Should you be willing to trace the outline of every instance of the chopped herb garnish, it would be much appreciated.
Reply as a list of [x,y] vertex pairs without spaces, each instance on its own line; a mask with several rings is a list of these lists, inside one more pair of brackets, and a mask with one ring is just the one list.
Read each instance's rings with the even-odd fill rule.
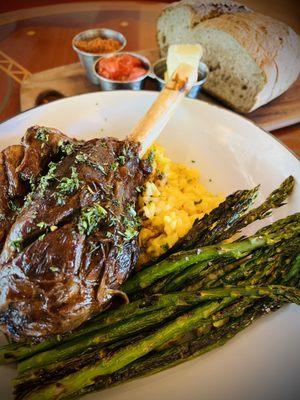
[[160,180],[164,179],[166,175],[166,174],[160,171],[157,171],[157,178]]
[[125,161],[126,159],[124,155],[122,155],[117,158],[119,163],[121,166],[125,165]]
[[57,206],[58,205],[62,206],[66,204],[66,196],[63,195],[59,193],[56,193],[57,202]]
[[58,272],[59,270],[59,268],[55,266],[51,266],[50,269],[52,272]]
[[57,164],[53,163],[55,162],[50,162],[49,164],[49,168],[48,173],[40,178],[40,181],[38,185],[37,190],[41,196],[45,193],[46,190],[49,185],[50,181],[54,180],[56,178],[56,174]]
[[95,195],[95,193],[92,188],[88,185],[87,184],[87,188],[89,192],[93,195]]
[[9,207],[11,211],[18,213],[22,210],[21,209],[14,201],[10,200],[8,203],[8,207]]
[[166,243],[162,245],[161,244],[161,249],[165,252],[167,252],[169,249],[170,248],[168,244]]
[[151,149],[148,155],[147,160],[152,164],[154,160],[155,154],[155,150],[152,149],[152,151]]
[[120,164],[116,161],[115,161],[111,164],[110,168],[112,171],[116,171],[118,169],[119,165]]
[[42,141],[43,143],[47,143],[49,139],[49,133],[48,135],[47,130],[48,129],[41,127],[37,129],[35,137],[36,139]]
[[88,165],[92,165],[94,166],[105,175],[106,175],[106,173],[104,168],[101,164],[97,163],[99,164],[92,163],[94,164],[90,164]]
[[38,227],[41,229],[46,229],[47,228],[47,224],[43,221],[42,221],[38,223],[37,226]]
[[133,159],[134,157],[134,153],[133,153],[131,148],[129,144],[126,144],[124,148],[123,146],[122,153],[124,156],[130,158],[128,159]]
[[32,203],[33,199],[33,193],[28,193],[26,197],[25,198],[24,206],[23,206],[24,208],[29,206]]
[[32,210],[31,215],[32,220],[36,218],[38,214],[38,211],[36,210]]
[[90,166],[94,168],[99,170],[100,171],[104,174],[106,175],[105,169],[104,168],[100,163],[96,163],[90,160],[89,159],[87,154],[82,153],[78,153],[75,158],[77,163],[85,163]]
[[90,245],[90,249],[91,249],[89,253],[90,255],[92,254],[100,248],[101,246],[97,244],[92,242]]
[[197,205],[202,203],[202,200],[197,200],[199,201],[194,201],[194,204]]
[[41,235],[40,235],[38,239],[40,241],[42,241],[46,235],[45,233]]
[[127,240],[129,240],[138,235],[139,231],[138,229],[140,226],[140,221],[134,208],[133,205],[128,205],[126,208],[127,216],[124,217],[123,222],[123,223],[125,227],[125,231],[123,232],[118,232]]
[[142,186],[138,186],[136,187],[136,191],[139,193],[143,193],[145,190],[145,186],[144,185]]
[[107,216],[107,212],[100,204],[96,203],[93,207],[89,207],[85,209],[82,210],[78,225],[78,229],[80,234],[84,234],[89,235],[94,232],[101,220],[102,220]]
[[125,239],[126,240],[130,240],[135,237],[138,236],[139,233],[138,230],[137,230],[130,226],[128,226],[125,231],[126,232],[119,232]]
[[67,155],[70,155],[74,153],[76,148],[74,144],[66,140],[60,140],[58,144],[58,146],[61,152]]
[[75,158],[77,160],[75,161],[79,163],[83,163],[87,162],[88,158],[87,154],[81,153],[81,152],[77,154]]
[[120,220],[120,218],[116,216],[111,216],[113,217],[110,217],[108,225],[110,226],[114,226],[117,225],[117,224]]
[[71,194],[77,190],[79,189],[81,183],[82,183],[79,179],[79,178],[76,167],[71,167],[71,177],[63,177],[57,187],[58,191],[55,195],[56,195],[58,205],[63,205],[65,204],[66,196]]
[[101,147],[106,148],[108,147],[107,142],[105,141],[101,141],[100,143]]
[[31,176],[33,177],[30,177],[29,183],[30,185],[31,191],[34,191],[36,188],[36,181],[35,177]]
[[76,167],[71,167],[71,176],[70,178],[66,177],[63,177],[57,187],[60,193],[64,195],[68,194],[72,194],[74,191],[79,189],[81,182],[78,175]]
[[127,207],[127,211],[129,215],[133,217],[133,218],[136,217],[137,214],[133,206],[132,205],[128,205]]
[[19,237],[11,241],[10,242],[9,244],[12,249],[18,252],[20,252],[22,248],[23,239],[22,236]]

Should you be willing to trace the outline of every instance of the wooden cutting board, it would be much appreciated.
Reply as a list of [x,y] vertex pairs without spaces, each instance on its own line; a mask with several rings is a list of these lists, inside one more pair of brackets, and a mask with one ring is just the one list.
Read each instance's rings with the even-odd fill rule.
[[[59,97],[59,93],[63,97],[67,97],[84,93],[99,91],[99,87],[92,84],[87,80],[84,70],[79,63],[75,63],[32,74],[22,83],[20,93],[21,110],[23,111],[52,100]],[[300,77],[292,87],[281,96],[264,106],[253,112],[245,115],[248,118],[255,122],[264,129],[271,131],[280,128],[292,125],[296,123],[300,122]],[[158,50],[148,50],[139,52],[147,57],[152,63],[158,59]],[[200,93],[199,99],[216,104],[220,104],[214,99],[204,93]],[[146,81],[145,90],[156,90],[155,82],[150,78]]]

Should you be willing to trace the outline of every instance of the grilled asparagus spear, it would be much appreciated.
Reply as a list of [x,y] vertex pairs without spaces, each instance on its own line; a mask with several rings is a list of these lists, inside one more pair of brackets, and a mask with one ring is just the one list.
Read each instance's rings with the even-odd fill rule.
[[267,297],[282,302],[291,302],[300,303],[300,290],[295,288],[291,288],[279,286],[270,286],[266,287],[248,287],[222,288],[205,291],[200,292],[203,299],[213,299],[221,297],[220,301],[210,300],[205,304],[193,309],[172,321],[166,324],[155,332],[135,343],[121,348],[111,355],[105,357],[95,364],[87,366],[78,371],[59,379],[57,382],[38,388],[26,396],[26,399],[50,399],[54,398],[58,399],[70,394],[72,394],[93,384],[96,377],[112,374],[117,371],[154,350],[178,335],[183,334],[201,326],[209,318],[215,313],[234,303],[239,298],[248,296],[254,299],[262,297]]
[[[300,212],[278,221],[267,227],[260,230],[254,235],[247,238],[241,241],[237,241],[232,243],[215,245],[177,253],[160,262],[137,273],[121,287],[129,295],[143,289],[148,287],[160,279],[172,274],[176,274],[183,271],[192,265],[197,264],[199,272],[206,268],[208,261],[219,258],[239,259],[249,254],[255,250],[260,248],[278,243],[285,239],[289,239],[299,234],[300,230]],[[188,270],[185,271],[188,275]]]
[[295,182],[294,177],[290,176],[283,181],[279,188],[275,189],[260,206],[248,212],[247,211],[256,199],[259,187],[258,186],[251,190],[238,191],[228,196],[223,203],[206,215],[200,220],[196,220],[191,230],[159,259],[163,259],[172,254],[178,251],[187,250],[197,246],[205,246],[220,242],[231,237],[243,228],[256,220],[262,219],[269,215],[271,210],[282,206],[294,187]]

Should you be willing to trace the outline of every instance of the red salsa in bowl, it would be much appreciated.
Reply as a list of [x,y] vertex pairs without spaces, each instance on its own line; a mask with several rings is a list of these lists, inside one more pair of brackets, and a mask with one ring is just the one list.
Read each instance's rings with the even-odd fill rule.
[[146,65],[144,61],[140,58],[136,56],[129,53],[124,53],[106,57],[104,57],[99,60],[96,65],[96,71],[100,76],[110,80],[122,82],[127,82],[134,81],[148,74],[149,70],[149,65]]

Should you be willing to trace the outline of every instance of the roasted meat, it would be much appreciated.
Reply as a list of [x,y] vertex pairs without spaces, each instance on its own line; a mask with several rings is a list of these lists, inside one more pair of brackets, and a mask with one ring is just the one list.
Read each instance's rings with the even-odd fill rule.
[[3,243],[8,232],[17,215],[17,211],[22,203],[22,199],[26,192],[26,186],[19,178],[17,170],[23,158],[24,154],[23,146],[15,145],[7,148],[0,153],[0,250],[2,249]]
[[[84,142],[75,141],[52,129],[41,127],[34,127],[29,129],[23,141],[25,152],[22,162],[18,163],[17,174],[32,189],[23,200],[24,204],[11,226],[5,232],[6,239],[0,257],[0,329],[14,340],[40,340],[46,336],[60,334],[72,330],[93,315],[106,308],[114,295],[123,294],[118,290],[136,264],[139,253],[137,239],[139,224],[136,212],[136,203],[140,187],[144,184],[146,176],[150,171],[150,167],[139,159],[139,144],[126,140],[122,141],[112,138],[96,139]],[[6,206],[6,198],[0,200]]]

